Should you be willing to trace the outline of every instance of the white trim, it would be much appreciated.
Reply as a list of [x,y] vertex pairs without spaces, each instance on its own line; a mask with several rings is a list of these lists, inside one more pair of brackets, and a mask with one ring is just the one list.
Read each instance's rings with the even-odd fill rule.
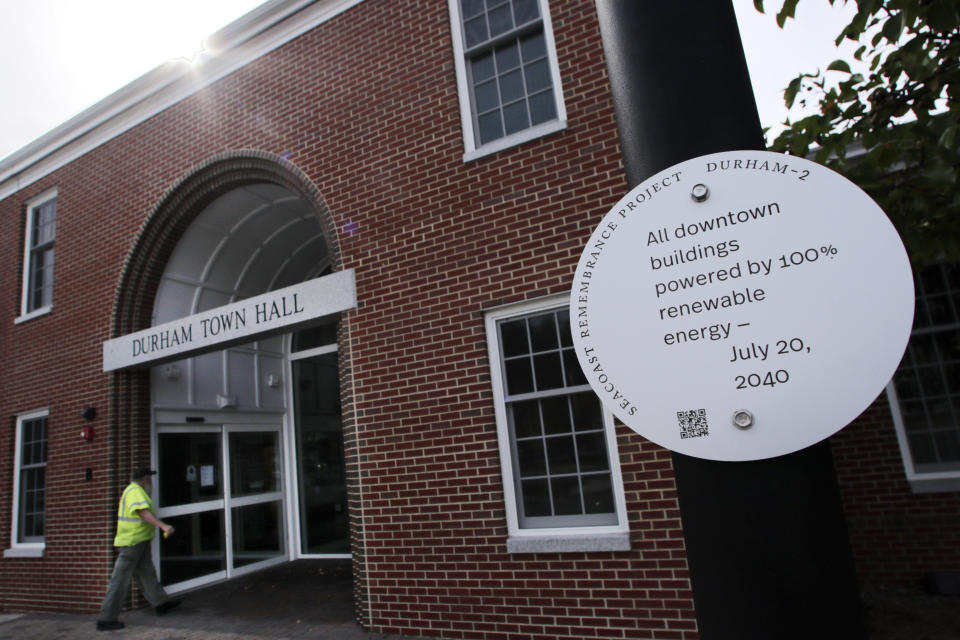
[[470,83],[467,77],[463,32],[461,24],[459,0],[448,0],[448,5],[460,110],[461,129],[464,146],[463,162],[469,162],[556,132],[565,129],[567,125],[567,117],[558,59],[548,0],[538,0],[553,89],[554,101],[557,115],[555,119],[498,139],[484,145],[477,145],[474,127],[473,108],[470,96]]
[[339,559],[352,559],[353,557],[352,553],[341,553],[321,554],[299,553],[295,559],[320,559],[324,560]]
[[[282,424],[267,425],[262,427],[249,425],[223,424],[223,466],[225,470],[224,487],[225,498],[224,517],[227,565],[227,575],[231,578],[291,560],[291,551],[287,543],[288,515],[284,498],[285,488],[289,487],[284,448],[285,429]],[[233,455],[230,451],[230,433],[259,433],[272,432],[277,434],[276,462],[280,467],[278,473],[280,484],[279,491],[239,497],[232,496],[232,481],[229,463]],[[278,554],[265,560],[240,567],[234,567],[235,558],[233,539],[233,512],[235,508],[267,503],[279,503],[279,525],[278,538],[281,548]]]
[[[355,307],[357,303],[355,271],[350,268],[228,304],[209,309],[128,334],[112,338],[102,343],[103,357],[103,371],[156,365],[206,353],[222,351],[226,359],[226,348],[235,344],[244,344],[283,332],[294,331],[305,325]],[[206,330],[215,319],[217,323],[216,333]]]
[[891,414],[895,429],[906,477],[914,493],[953,492],[960,491],[960,471],[929,472],[923,473],[917,471],[912,459],[903,419],[899,406],[899,402],[894,383],[892,379],[887,385],[885,390]]
[[471,151],[466,151],[463,155],[463,162],[470,162],[525,143],[532,140],[566,129],[567,124],[566,120],[556,120],[541,124],[493,141]]
[[[227,579],[226,571],[224,570],[211,574],[165,586],[164,590],[171,595],[214,583],[215,582],[220,582]],[[157,563],[158,545],[153,545],[156,550],[154,560],[155,564]]]
[[231,578],[235,578],[280,564],[291,561],[287,553],[282,554],[257,562],[233,568],[231,572]]
[[258,504],[281,501],[283,497],[283,491],[281,491],[238,497],[230,497],[230,508],[243,507]]
[[550,535],[546,534],[519,536],[510,536],[507,540],[507,553],[546,553],[569,552],[622,551],[631,550],[628,531],[617,533],[604,533],[592,535]]
[[[44,408],[16,414],[15,431],[14,463],[13,468],[14,475],[11,500],[12,512],[10,534],[10,548],[4,551],[4,557],[42,557],[45,549],[45,542],[18,542],[19,530],[20,475],[22,436],[22,426],[25,421],[41,418],[49,418],[49,408]],[[47,427],[47,439],[49,448],[49,421]]]
[[[286,335],[284,344],[287,355],[286,372],[288,382],[285,387],[288,410],[289,433],[285,454],[288,461],[288,476],[287,507],[290,514],[288,534],[288,543],[292,559],[352,559],[352,553],[334,553],[328,554],[302,552],[302,532],[300,506],[300,493],[299,470],[297,466],[297,434],[293,382],[294,384],[293,362],[338,352],[338,343],[336,342],[305,350],[293,351],[293,332]],[[342,380],[339,380],[342,396]]]
[[223,423],[223,428],[233,432],[264,432],[273,431],[282,432],[282,427],[279,423],[265,424],[260,423],[256,424],[247,424],[238,422],[234,422],[232,415],[230,420]]
[[4,550],[3,555],[4,558],[39,558],[44,557],[45,548],[45,544],[19,544],[21,545]]
[[[25,204],[23,261],[21,279],[21,299],[19,315],[14,321],[15,325],[48,313],[52,310],[52,304],[41,307],[28,311],[30,292],[30,282],[31,250],[33,242],[33,228],[32,219],[34,210],[40,206],[52,200],[56,200],[58,196],[58,190],[56,186],[29,199]],[[56,216],[53,224],[56,229]],[[56,238],[54,238],[54,248],[56,245]]]
[[220,30],[204,41],[211,54],[192,65],[183,61],[169,61],[137,79],[0,162],[0,201],[20,190],[228,75],[364,1],[360,0],[272,0]]
[[47,305],[49,306],[42,307],[28,313],[22,314],[14,319],[14,324],[17,325],[28,321],[40,316],[46,315],[52,311],[54,305]]
[[[219,499],[196,503],[190,503],[182,505],[176,505],[168,507],[158,508],[158,517],[162,518],[169,517],[175,517],[223,509],[225,505],[224,499]],[[170,433],[168,430],[163,433]]]
[[519,528],[510,440],[504,396],[502,364],[500,359],[497,321],[543,311],[563,310],[569,302],[569,294],[559,294],[511,305],[501,306],[484,314],[494,402],[508,531],[508,553],[526,553],[552,551],[606,551],[630,549],[626,503],[612,413],[605,406],[603,412],[608,454],[618,525],[524,529]]
[[293,333],[288,333],[283,338],[283,347],[284,355],[283,370],[284,400],[286,408],[284,415],[284,426],[286,437],[284,441],[283,454],[286,472],[285,510],[289,517],[286,529],[286,541],[289,559],[294,560],[300,558],[300,545],[299,538],[300,534],[299,493],[297,474],[295,408],[293,401],[293,382],[291,360],[290,356],[292,351]]
[[330,354],[338,352],[338,345],[335,343],[332,344],[295,352],[290,351],[289,360],[293,361],[310,358],[317,356]]
[[170,595],[186,592],[200,587],[207,586],[261,570],[276,565],[281,564],[289,560],[284,554],[264,561],[244,566],[234,569],[228,578],[226,570],[221,571],[185,581],[165,586],[164,590]]

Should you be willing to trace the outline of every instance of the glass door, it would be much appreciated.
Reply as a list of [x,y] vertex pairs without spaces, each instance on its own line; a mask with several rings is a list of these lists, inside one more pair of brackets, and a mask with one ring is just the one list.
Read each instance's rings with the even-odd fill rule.
[[343,451],[343,425],[340,414],[340,391],[337,367],[337,353],[333,352],[292,360],[293,377],[294,419],[296,445],[297,487],[299,499],[300,556],[350,556],[350,537],[347,510],[347,495],[346,472]]
[[350,557],[349,524],[337,349],[335,338],[335,325],[323,325],[293,335],[291,352],[291,368],[294,434],[293,442],[298,516],[294,524],[298,531],[299,557]]
[[186,587],[226,577],[226,552],[224,544],[224,507],[222,434],[220,427],[210,428],[169,427],[157,434],[158,475],[155,481],[155,499],[160,517],[177,529],[175,535],[160,541],[159,568],[162,582],[167,585],[182,584]]
[[284,489],[281,455],[281,432],[279,427],[205,425],[201,427],[158,427],[156,448],[158,464],[155,499],[160,517],[177,529],[175,535],[161,539],[156,552],[161,582],[172,593],[265,567],[286,560],[283,505]]
[[263,431],[256,427],[226,427],[225,432],[229,461],[230,479],[227,506],[229,513],[230,560],[231,576],[286,560],[286,552],[284,544],[283,494],[280,430]]

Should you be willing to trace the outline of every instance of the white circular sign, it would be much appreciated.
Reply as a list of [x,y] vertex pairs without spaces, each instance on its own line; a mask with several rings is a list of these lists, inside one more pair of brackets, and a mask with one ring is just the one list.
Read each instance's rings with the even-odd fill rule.
[[700,458],[729,461],[763,459],[797,451],[830,436],[856,418],[881,392],[899,364],[911,332],[914,304],[913,276],[901,239],[879,206],[854,184],[831,170],[805,159],[759,151],[737,151],[707,155],[678,164],[637,186],[611,209],[593,233],[579,261],[571,293],[570,322],[579,361],[593,389],[614,414],[640,434],[666,448]]

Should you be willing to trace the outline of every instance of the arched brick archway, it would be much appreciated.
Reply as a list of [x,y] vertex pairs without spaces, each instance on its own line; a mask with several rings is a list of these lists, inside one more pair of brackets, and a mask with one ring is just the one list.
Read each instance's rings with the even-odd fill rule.
[[166,192],[144,223],[125,262],[114,302],[111,325],[111,338],[148,327],[155,293],[161,274],[177,242],[187,228],[205,206],[224,193],[239,186],[257,183],[269,183],[286,187],[312,203],[325,238],[335,271],[342,268],[339,244],[333,220],[319,191],[299,169],[279,156],[259,151],[234,151],[215,156],[193,168]]
[[[334,221],[319,191],[304,173],[280,156],[260,151],[233,151],[214,156],[192,168],[163,195],[140,229],[125,262],[116,291],[111,318],[110,337],[114,338],[147,328],[151,325],[154,303],[164,270],[177,244],[190,225],[209,204],[230,191],[247,185],[272,184],[288,189],[310,204],[326,242],[330,263],[334,271],[342,269],[342,259]],[[151,402],[149,370],[127,370],[112,373],[110,379],[109,460],[111,495],[117,495],[127,481],[132,467],[150,464]],[[353,552],[357,614],[360,623],[365,624],[367,607],[363,599],[363,557],[356,447],[356,434],[350,381],[349,319],[341,319],[338,333],[342,412],[349,501],[351,505],[350,534]]]

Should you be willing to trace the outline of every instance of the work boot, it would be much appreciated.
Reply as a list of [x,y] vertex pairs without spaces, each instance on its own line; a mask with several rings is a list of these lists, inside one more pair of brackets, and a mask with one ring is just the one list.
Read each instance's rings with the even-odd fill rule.
[[164,615],[164,614],[180,605],[182,601],[181,599],[170,599],[156,606],[155,611],[158,616]]
[[97,620],[96,626],[98,631],[112,631],[122,629],[126,626],[123,623],[116,620],[110,621],[101,621]]

